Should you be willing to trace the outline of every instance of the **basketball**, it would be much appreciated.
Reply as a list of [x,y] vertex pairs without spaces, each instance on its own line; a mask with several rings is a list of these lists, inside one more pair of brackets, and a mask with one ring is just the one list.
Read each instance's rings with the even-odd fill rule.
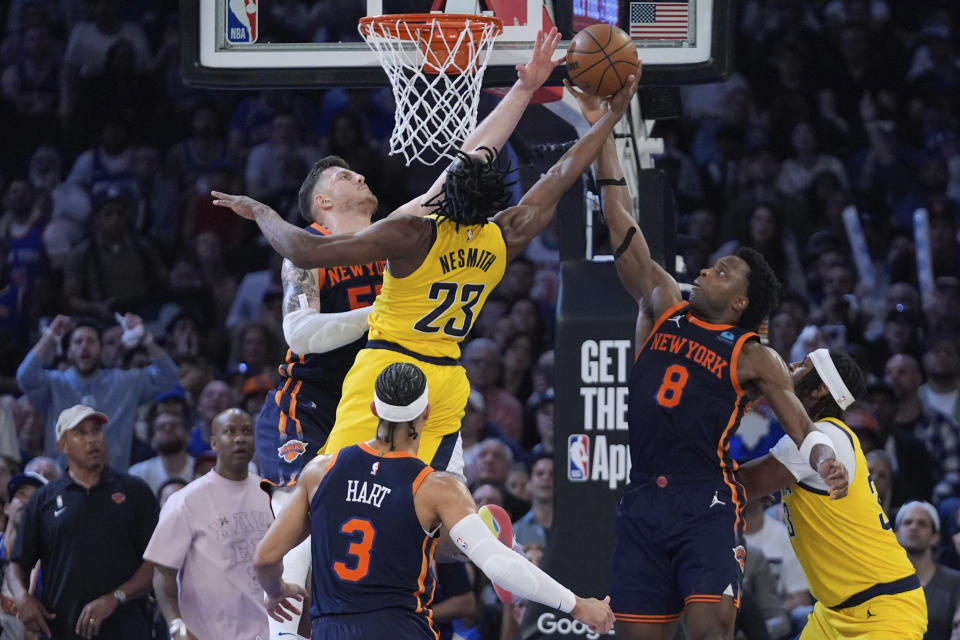
[[617,27],[606,23],[591,25],[577,33],[571,43],[566,55],[567,71],[571,81],[578,87],[587,93],[607,97],[617,92],[626,82],[629,75],[637,72],[639,63],[637,49],[629,35]]
[[[501,507],[495,504],[488,504],[479,508],[478,513],[483,521],[499,540],[503,544],[512,549],[514,542],[513,529],[509,514]],[[513,597],[512,593],[502,588],[498,585],[494,584],[494,589],[497,596],[503,603],[509,604],[513,602]]]

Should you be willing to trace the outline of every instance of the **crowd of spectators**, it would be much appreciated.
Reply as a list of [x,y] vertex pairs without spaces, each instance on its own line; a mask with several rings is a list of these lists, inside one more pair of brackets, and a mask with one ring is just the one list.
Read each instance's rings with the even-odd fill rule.
[[[138,472],[155,491],[172,491],[214,465],[209,445],[213,418],[232,406],[256,415],[283,355],[278,259],[251,225],[211,204],[210,189],[252,195],[297,223],[297,190],[313,160],[335,152],[364,174],[385,213],[424,189],[434,175],[402,166],[384,152],[393,117],[388,90],[215,91],[186,87],[180,80],[177,2],[132,0],[0,0],[0,467],[0,499],[10,475],[38,456],[58,457],[52,430],[61,409],[80,401],[109,413],[110,467]],[[768,343],[789,363],[819,345],[848,349],[871,380],[868,394],[848,416],[870,463],[879,498],[893,523],[906,502],[921,500],[936,505],[929,524],[943,566],[960,569],[960,250],[960,7],[947,0],[743,0],[736,5],[736,69],[724,83],[683,88],[684,116],[656,124],[653,134],[665,140],[665,152],[655,159],[677,195],[683,281],[737,246],[751,246],[767,257],[785,287],[781,303],[768,324]],[[535,557],[551,539],[553,453],[553,330],[559,253],[553,227],[512,263],[480,316],[462,355],[473,390],[462,425],[469,480],[477,502],[503,504],[517,522],[518,541]],[[776,583],[779,600],[755,608],[771,638],[791,637],[810,600],[773,518],[754,513],[748,519],[748,544],[763,552],[768,567],[748,571],[748,593]],[[261,17],[306,39],[337,39],[316,26],[340,24],[309,1],[274,2]],[[732,446],[740,460],[765,452],[782,432],[761,403]],[[463,637],[511,637],[515,615],[494,613],[492,592],[481,588],[471,615],[489,622],[458,626]],[[933,282],[918,279],[914,216],[921,207],[927,212]],[[854,260],[850,232],[860,226],[867,249]],[[940,608],[952,620],[957,598]],[[916,562],[932,561],[917,542]],[[903,521],[916,528],[926,510]]]

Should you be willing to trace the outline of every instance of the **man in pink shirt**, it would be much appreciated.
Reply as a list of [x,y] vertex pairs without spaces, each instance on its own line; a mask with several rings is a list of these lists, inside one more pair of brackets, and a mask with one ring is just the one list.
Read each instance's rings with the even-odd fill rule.
[[269,639],[268,620],[261,589],[254,576],[252,561],[254,549],[273,521],[268,497],[259,487],[260,477],[247,473],[254,451],[253,425],[249,415],[238,409],[228,409],[214,417],[210,444],[217,454],[217,462],[213,470],[170,497],[161,512],[159,522],[143,557],[156,565],[153,582],[159,606],[170,627],[170,637],[175,639],[218,640],[229,638]]

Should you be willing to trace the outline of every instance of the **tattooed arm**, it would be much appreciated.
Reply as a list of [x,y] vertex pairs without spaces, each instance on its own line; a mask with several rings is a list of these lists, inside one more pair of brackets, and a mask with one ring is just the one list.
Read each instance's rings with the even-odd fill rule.
[[324,353],[348,344],[362,337],[368,329],[367,319],[372,307],[366,307],[338,313],[321,313],[319,289],[314,270],[297,268],[289,259],[284,259],[281,274],[284,292],[283,307],[283,325],[284,337],[293,352],[298,354],[315,353]]
[[283,286],[283,313],[285,317],[289,312],[302,309],[300,295],[305,295],[306,307],[317,311],[321,311],[319,292],[315,270],[297,268],[289,259],[284,258],[281,270],[281,278]]

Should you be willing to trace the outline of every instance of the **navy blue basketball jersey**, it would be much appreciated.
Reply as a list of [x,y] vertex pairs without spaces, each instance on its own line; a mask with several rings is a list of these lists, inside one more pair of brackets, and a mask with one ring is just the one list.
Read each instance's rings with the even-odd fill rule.
[[[317,269],[317,279],[322,313],[343,312],[372,305],[382,286],[386,260],[380,260],[363,265],[330,267]],[[285,363],[279,366],[279,372],[290,384],[281,384],[280,391],[286,393],[300,380],[325,385],[339,393],[343,379],[353,363],[358,352],[365,344],[368,339],[364,336],[353,343],[322,354],[296,354],[288,349]],[[316,235],[330,235],[329,231],[316,222],[305,229]]]
[[657,320],[630,373],[628,417],[631,458],[631,482],[658,473],[717,475],[718,480],[730,482],[736,466],[728,454],[729,441],[738,427],[748,400],[736,377],[737,360],[745,341],[759,337],[756,333],[735,326],[708,324],[694,317],[687,302],[680,302],[670,308]]
[[312,617],[369,612],[385,609],[399,608],[422,616],[428,623],[432,622],[431,604],[435,584],[430,568],[437,539],[423,530],[415,512],[414,495],[424,478],[434,470],[411,454],[404,452],[380,454],[365,443],[340,449],[333,459],[310,504],[313,567],[312,587],[313,593]]

